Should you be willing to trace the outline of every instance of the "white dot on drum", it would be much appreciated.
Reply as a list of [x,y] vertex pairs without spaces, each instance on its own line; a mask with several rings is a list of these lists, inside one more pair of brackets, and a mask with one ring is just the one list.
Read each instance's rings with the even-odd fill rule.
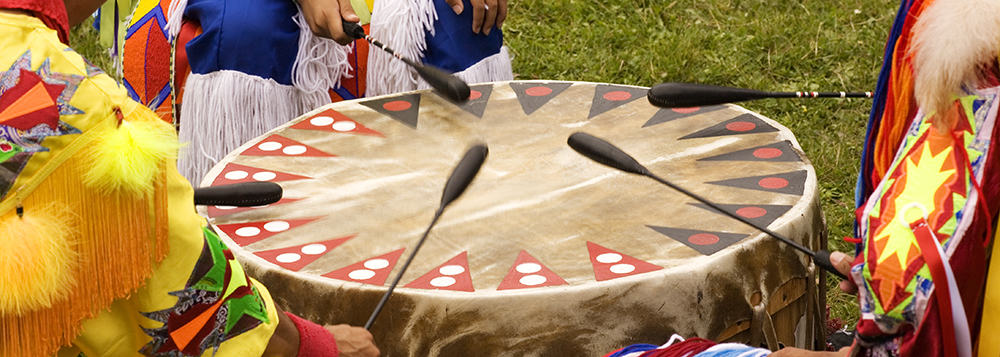
[[323,244],[316,243],[315,244],[311,244],[301,247],[301,253],[309,255],[316,255],[324,253],[328,248]]
[[457,275],[462,273],[465,272],[465,268],[461,266],[457,265],[445,265],[447,266],[442,266],[439,270],[440,273],[444,275]]
[[518,280],[522,285],[532,286],[539,285],[544,283],[548,280],[544,276],[534,274],[530,275],[527,275]]
[[300,260],[301,258],[300,254],[294,253],[284,253],[279,255],[275,258],[277,262],[284,263],[292,263]]
[[364,262],[364,267],[370,269],[376,270],[385,268],[389,266],[388,260],[379,258],[380,259],[372,259]]
[[227,172],[224,177],[229,180],[238,180],[246,178],[249,174],[245,171],[239,170],[235,170],[233,171]]
[[258,235],[260,233],[260,229],[256,227],[244,227],[237,229],[235,232],[236,235],[244,237],[249,237]]
[[517,265],[515,269],[519,272],[524,274],[528,274],[537,272],[541,270],[541,265],[534,263],[524,263]]
[[215,206],[216,209],[223,210],[230,210],[235,209],[238,207],[234,206]]
[[286,147],[281,151],[285,154],[290,155],[300,155],[306,152],[307,150],[308,149],[304,146],[300,145],[294,145]]
[[326,116],[320,116],[313,118],[312,118],[309,123],[315,126],[324,126],[332,124],[335,120],[333,118]]
[[610,267],[609,270],[614,273],[619,274],[626,274],[631,272],[635,270],[635,266],[634,266],[630,264],[617,264]]
[[351,121],[345,120],[343,121],[339,121],[335,123],[333,123],[332,128],[337,131],[344,132],[353,130],[357,127],[356,123],[355,123]]
[[437,287],[447,287],[455,284],[456,282],[455,278],[449,277],[439,277],[435,278],[430,281],[430,285]]
[[352,279],[357,280],[367,280],[375,276],[376,274],[374,271],[365,269],[361,269],[352,271],[347,275]]
[[281,143],[273,141],[267,141],[269,142],[265,142],[258,145],[258,148],[263,151],[272,151],[280,149],[283,145]]
[[285,221],[271,221],[263,225],[264,229],[270,232],[280,232],[290,229],[290,224]]
[[272,172],[264,171],[265,172],[261,172],[255,173],[252,178],[258,181],[268,181],[273,179],[276,178],[276,174]]
[[615,253],[605,253],[597,256],[596,259],[599,262],[607,264],[614,263],[618,262],[622,260],[622,255]]

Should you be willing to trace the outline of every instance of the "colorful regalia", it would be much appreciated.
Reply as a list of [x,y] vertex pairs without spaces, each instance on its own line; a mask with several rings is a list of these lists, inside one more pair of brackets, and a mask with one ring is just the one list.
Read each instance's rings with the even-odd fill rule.
[[[124,29],[123,78],[132,98],[145,104],[169,121],[178,116],[181,141],[189,143],[179,160],[180,171],[195,184],[218,160],[245,142],[306,112],[329,102],[429,87],[412,69],[380,50],[369,51],[368,43],[360,39],[345,47],[313,35],[294,2],[289,0],[256,1],[250,6],[226,6],[233,0],[139,0]],[[457,16],[443,0],[351,0],[368,33],[406,56],[449,70],[471,83],[512,79],[509,54],[502,44],[501,30],[492,31],[488,36],[471,33],[472,5],[466,0],[463,14]]]
[[997,120],[1000,97],[997,58],[1000,47],[1000,2],[993,0],[957,1],[945,0],[903,0],[889,39],[869,123],[857,189],[857,256],[850,276],[859,288],[861,314],[854,349],[866,355],[970,356],[990,350],[996,356],[995,315],[982,313],[996,307],[999,283],[984,288],[1000,193],[1000,171]]
[[[230,252],[194,211],[191,186],[173,168],[179,144],[174,129],[145,107],[129,99],[125,89],[64,44],[66,14],[61,0],[31,2],[45,4],[46,11],[61,13],[61,35],[34,16],[0,12],[0,248],[0,356],[78,356],[81,352],[88,356],[168,355],[173,356],[260,356],[277,326],[277,311],[265,287],[247,277]],[[0,8],[24,9],[28,1],[0,0]]]

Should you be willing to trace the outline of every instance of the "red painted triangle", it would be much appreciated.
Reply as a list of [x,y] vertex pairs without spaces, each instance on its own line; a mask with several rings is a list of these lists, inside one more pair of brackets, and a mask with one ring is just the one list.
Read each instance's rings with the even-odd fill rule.
[[276,234],[299,227],[322,217],[313,217],[315,218],[293,219],[281,220],[279,219],[264,221],[227,224],[217,225],[218,229],[224,232],[240,246],[245,246],[270,237]]
[[335,156],[299,142],[279,135],[274,135],[262,140],[252,147],[242,152],[241,155],[252,156],[273,156],[296,157],[300,156],[317,157],[326,157]]
[[659,270],[664,268],[618,252],[588,241],[587,246],[595,275],[596,281],[603,281],[633,275]]
[[301,198],[283,198],[278,201],[268,205],[248,207],[219,206],[207,206],[207,217],[217,217],[229,215],[251,210],[289,203],[301,200]]
[[373,130],[351,119],[339,112],[332,109],[327,109],[290,127],[291,129],[312,130],[340,133],[346,133],[384,137],[380,132]]
[[275,182],[304,179],[311,179],[311,177],[303,176],[258,168],[242,165],[230,163],[223,169],[213,182],[213,186],[245,182],[266,181]]
[[565,280],[560,277],[524,250],[522,250],[505,278],[500,284],[497,290],[519,289],[561,285],[566,285]]
[[291,271],[298,271],[333,249],[355,236],[350,236],[312,243],[271,250],[256,252],[254,254],[268,261]]
[[404,287],[420,289],[434,289],[473,292],[474,290],[467,260],[467,251],[464,251],[448,261],[406,285]]
[[341,280],[381,286],[383,285],[400,257],[405,250],[405,247],[392,252],[366,259],[323,275],[325,277]]

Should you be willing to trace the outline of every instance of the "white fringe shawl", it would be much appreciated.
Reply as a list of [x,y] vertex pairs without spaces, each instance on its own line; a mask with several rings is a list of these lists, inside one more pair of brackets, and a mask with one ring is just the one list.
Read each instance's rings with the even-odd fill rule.
[[[419,59],[426,48],[425,32],[434,33],[434,21],[438,18],[432,0],[377,0],[374,4],[371,20],[370,35],[395,50],[403,56],[412,59]],[[418,75],[403,62],[393,58],[386,52],[370,46],[366,85],[366,96],[375,96],[416,89],[418,82]]]
[[[509,52],[506,46],[502,46],[499,52],[485,58],[464,70],[454,74],[459,78],[470,84],[476,83],[513,80],[513,74]],[[425,89],[430,88],[429,84],[420,78],[417,88],[404,89],[404,90],[421,89]]]
[[980,66],[996,60],[1000,49],[1000,0],[935,0],[923,11],[914,26],[914,45],[911,49],[914,66],[914,96],[919,106],[927,113],[938,113],[945,110],[955,95],[962,94],[962,85],[974,87],[978,84],[978,73]]
[[187,80],[184,99],[181,109],[180,141],[185,144],[178,160],[178,169],[190,182],[197,184],[214,165],[227,154],[251,139],[330,101],[329,95],[325,91],[310,93],[304,92],[292,86],[282,85],[271,79],[265,79],[236,71],[223,70],[207,74],[190,74]]

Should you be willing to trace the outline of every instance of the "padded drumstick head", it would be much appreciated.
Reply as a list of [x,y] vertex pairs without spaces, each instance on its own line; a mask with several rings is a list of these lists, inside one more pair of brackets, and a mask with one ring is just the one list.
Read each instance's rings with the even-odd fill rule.
[[247,182],[233,184],[199,188],[194,190],[194,201],[195,205],[233,206],[241,207],[248,207],[265,205],[276,202],[282,198],[283,191],[281,186],[273,182]]
[[568,139],[569,146],[579,153],[601,164],[634,174],[645,175],[649,174],[648,170],[631,156],[612,144],[604,140],[586,133],[578,132],[571,135]]
[[467,101],[470,95],[471,91],[467,83],[453,74],[439,68],[433,66],[427,65],[414,64],[414,67],[418,73],[429,85],[440,93],[445,97],[453,102],[460,103]]
[[655,106],[666,108],[674,108],[697,107],[715,105],[771,97],[770,93],[756,90],[700,84],[668,82],[656,85],[649,90],[647,94],[648,101]]
[[460,196],[466,189],[480,169],[488,154],[488,150],[485,145],[479,144],[472,147],[467,151],[462,159],[452,172],[445,186],[442,197],[440,208],[442,209]]

